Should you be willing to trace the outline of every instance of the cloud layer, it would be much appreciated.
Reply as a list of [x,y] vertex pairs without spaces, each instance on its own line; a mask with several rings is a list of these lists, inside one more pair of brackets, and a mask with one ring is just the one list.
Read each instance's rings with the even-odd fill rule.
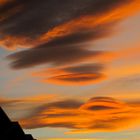
[[[30,1],[24,0],[26,1],[20,0],[22,1],[14,0],[9,0],[5,1],[0,1],[1,5],[0,9],[1,15],[1,23],[0,23],[3,35],[18,36],[25,36],[33,38],[35,38],[47,32],[51,29],[59,25],[63,24],[72,20],[79,17],[89,15],[98,15],[111,10],[117,6],[121,5],[123,3],[128,2],[128,0],[123,1],[119,0],[113,0],[115,1],[108,0],[104,1],[98,0],[93,1],[91,0],[86,1],[82,0],[73,1],[66,0],[62,0],[60,5],[56,4],[60,1],[56,0],[47,0],[49,1],[42,0],[41,2],[38,0],[28,0]],[[19,9],[20,10],[15,10],[15,9]]]
[[41,79],[44,79],[40,81],[44,82],[53,83],[61,85],[85,85],[91,83],[95,83],[100,81],[104,79],[105,79],[105,75],[102,74],[102,72],[104,68],[104,66],[100,64],[94,63],[96,64],[84,64],[78,65],[68,66],[61,68],[51,68],[44,70],[36,72],[32,72],[31,75],[35,77],[41,77]]
[[[114,25],[121,19],[131,14],[138,9],[138,5],[135,9],[133,8],[140,3],[136,0],[133,1],[129,0],[120,1],[122,0],[103,0],[85,0],[62,0],[60,5],[58,0],[42,0],[41,2],[38,0],[8,0],[4,1],[0,1],[0,46],[11,49],[20,47],[29,49],[12,54],[7,58],[11,58],[11,66],[15,69],[19,69],[28,68],[45,64],[51,64],[51,67],[54,66],[74,65],[76,63],[82,63],[84,62],[98,60],[97,56],[101,56],[104,54],[108,55],[108,53],[97,50],[95,52],[94,48],[89,48],[90,44],[101,38],[108,37],[112,32]],[[83,78],[83,83],[90,83],[89,80],[93,81],[95,78],[95,82],[100,80],[100,78],[105,74],[98,72],[88,72],[84,73],[72,73],[68,75],[58,75],[55,77],[51,77],[47,80],[56,83],[55,81],[60,81],[72,82],[82,81]],[[128,12],[130,8],[133,9],[131,12]],[[91,78],[89,79],[89,74]]]
[[[87,101],[78,100],[74,99],[59,98],[58,96],[54,95],[40,95],[35,97],[16,99],[12,99],[0,98],[0,105],[6,109],[9,115],[14,119],[19,120],[22,125],[25,129],[43,128],[42,127],[66,128],[69,129],[69,133],[80,133],[87,132],[85,133],[96,132],[101,132],[120,131],[138,127],[140,123],[140,102],[133,100],[127,102],[123,102],[110,97],[95,97],[91,98]],[[12,113],[16,111],[16,114]]]
[[[130,128],[135,126],[136,128],[140,122],[140,115],[139,113],[140,109],[140,105],[138,102],[124,103],[109,97],[94,97],[89,100],[85,103],[77,100],[67,100],[57,101],[47,104],[42,105],[35,110],[31,118],[27,118],[23,120],[21,120],[21,124],[22,124],[24,128],[30,128],[51,127],[59,127],[68,128],[70,129],[72,133],[87,132],[97,132],[114,131],[118,131]],[[35,122],[37,123],[32,123]]]

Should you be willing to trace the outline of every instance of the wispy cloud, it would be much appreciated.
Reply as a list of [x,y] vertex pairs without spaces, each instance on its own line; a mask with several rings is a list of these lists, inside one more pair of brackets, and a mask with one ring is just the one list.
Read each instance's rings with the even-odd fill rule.
[[[140,104],[137,102],[130,102],[124,103],[109,97],[94,97],[89,100],[85,103],[77,100],[64,100],[42,105],[36,109],[36,110],[32,116],[32,117],[21,120],[21,124],[22,124],[24,128],[30,128],[51,127],[59,127],[68,128],[72,131],[69,133],[80,133],[87,132],[85,133],[95,132],[118,131],[138,126],[138,122],[140,122],[140,116],[139,112],[140,108]],[[31,123],[35,121],[36,123]]]
[[[32,67],[37,66],[44,64],[48,64],[52,66],[57,66],[72,65],[89,61],[98,61],[100,66],[99,58],[104,56],[109,58],[110,56],[108,52],[98,51],[90,48],[90,42],[94,43],[95,41],[109,36],[113,32],[113,28],[118,21],[123,18],[131,14],[139,9],[139,2],[136,0],[133,1],[129,0],[120,1],[122,0],[113,0],[115,1],[108,0],[104,1],[98,0],[92,1],[94,0],[83,1],[85,0],[72,1],[66,0],[61,1],[61,4],[56,4],[59,0],[50,1],[52,0],[46,1],[44,0],[40,2],[37,0],[24,1],[12,0],[6,1],[1,1],[0,10],[1,14],[0,19],[0,35],[1,37],[0,42],[1,46],[11,49],[20,47],[25,48],[29,48],[23,51],[17,52],[9,56],[12,62],[11,63],[12,68],[16,69],[20,69]],[[96,79],[102,79],[104,74],[99,72],[93,73],[95,72],[77,73],[78,72],[67,75],[56,75],[55,77],[51,77],[45,81],[53,83],[63,83],[61,84],[69,83],[76,83],[82,80],[84,84],[90,83],[101,81]],[[7,14],[7,8],[9,12]]]
[[94,63],[96,64],[83,64],[77,65],[67,66],[60,68],[51,68],[44,70],[38,71],[40,72],[34,72],[30,74],[35,77],[39,77],[43,78],[42,82],[55,83],[61,85],[82,85],[82,84],[84,85],[98,82],[104,79],[105,77],[106,76],[102,74],[104,67],[102,64],[98,64]]
[[49,95],[50,94],[44,95],[40,94],[36,96],[35,96],[20,98],[2,98],[1,96],[0,101],[0,106],[4,108],[7,112],[11,118],[15,119],[19,119],[20,117],[20,119],[25,117],[30,116],[31,112],[30,111],[34,109],[43,103],[49,102],[56,99],[56,95],[53,94]]

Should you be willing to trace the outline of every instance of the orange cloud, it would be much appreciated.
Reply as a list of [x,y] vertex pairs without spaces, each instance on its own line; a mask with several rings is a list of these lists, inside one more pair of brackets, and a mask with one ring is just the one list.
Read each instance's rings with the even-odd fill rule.
[[93,16],[94,15],[81,17],[80,18],[73,20],[65,24],[63,24],[54,28],[48,32],[41,36],[40,40],[43,41],[49,41],[54,38],[57,37],[63,36],[67,34],[71,34],[69,33],[74,32],[77,30],[82,29],[91,29],[97,26],[97,25],[110,23],[124,18],[131,15],[140,10],[140,4],[139,0],[132,0],[130,3],[130,0],[127,4],[123,4],[115,8],[110,10],[104,14]]
[[[101,1],[90,1],[85,4],[84,1],[75,4],[74,6],[72,2],[67,3],[63,2],[62,6],[57,4],[55,9],[49,8],[54,6],[55,1],[46,2],[44,1],[41,3],[23,2],[16,1],[8,8],[12,11],[18,7],[23,6],[16,14],[13,20],[11,20],[13,16],[4,16],[7,8],[3,7],[2,17],[7,17],[5,23],[0,22],[3,26],[0,36],[2,36],[0,43],[3,47],[12,48],[22,47],[25,46],[31,48],[26,50],[15,53],[9,56],[12,61],[11,66],[16,69],[27,68],[36,66],[44,64],[50,64],[55,66],[70,65],[78,63],[89,62],[93,62],[104,63],[113,59],[117,57],[116,53],[108,52],[96,51],[89,48],[89,43],[105,37],[109,36],[112,31],[112,28],[117,21],[122,19],[136,12],[140,9],[140,3],[138,0],[112,1],[106,1],[105,3]],[[64,70],[58,70],[50,75],[46,74],[39,74],[44,76],[43,82],[47,82],[56,84],[67,85],[83,85],[95,83],[103,80],[106,76],[103,71],[91,72],[67,72]],[[79,4],[84,6],[83,11],[79,10]],[[68,7],[73,7],[78,10],[76,12],[70,9],[70,11]],[[64,11],[58,10],[63,7]],[[32,8],[30,11],[30,5]],[[38,8],[38,3],[40,5]],[[63,13],[67,13],[66,15]],[[45,10],[41,9],[44,8]]]
[[49,78],[47,80],[43,80],[43,82],[45,82],[61,85],[83,85],[96,83],[104,79],[106,77],[101,74],[95,73],[89,73],[85,74],[87,73],[81,74],[83,73],[79,74],[81,73],[78,74],[69,74],[61,75]]
[[91,64],[84,64],[72,66],[68,66],[60,68],[51,68],[41,71],[37,72],[33,72],[31,75],[36,77],[40,77],[42,78],[41,82],[51,83],[61,85],[83,85],[96,83],[104,79],[105,79],[105,75],[101,73],[104,68],[105,67],[101,64],[95,63]]
[[[25,36],[24,34],[22,35],[18,35],[18,33],[13,35],[6,33],[2,30],[0,32],[3,39],[1,39],[0,44],[2,47],[6,47],[10,49],[13,48],[21,47],[25,47],[26,49],[26,45],[31,46],[29,47],[34,47],[52,40],[55,38],[65,36],[82,29],[85,30],[90,30],[94,29],[94,27],[105,24],[111,23],[118,20],[122,19],[135,13],[140,10],[140,4],[139,0],[127,0],[123,2],[122,1],[114,2],[109,2],[111,3],[108,9],[104,8],[104,7],[108,7],[104,4],[103,11],[93,10],[93,14],[92,12],[88,14],[88,13],[84,15],[84,14],[77,17],[71,19],[66,22],[62,22],[62,23],[57,25],[52,28],[48,29],[44,29],[40,35],[39,31],[37,32],[35,36],[34,41],[32,36],[28,36],[30,33]],[[8,11],[1,12],[0,17],[0,21],[6,20],[7,18],[7,21],[15,14],[22,12],[26,14],[26,5],[29,3],[23,2],[19,2],[16,0],[1,0],[0,3],[2,6],[7,4],[11,2],[15,4],[15,6],[10,7]],[[19,17],[18,17],[16,21],[19,26],[24,23],[24,19],[22,24],[18,21]],[[22,29],[17,29],[19,33],[20,31],[18,30],[21,30],[21,34],[23,33]],[[32,26],[31,25],[30,30],[32,30]],[[16,29],[18,27],[15,27],[15,31]],[[41,21],[37,21],[35,22],[39,22]],[[101,4],[99,5],[102,5],[102,1]],[[29,40],[31,40],[33,41],[29,41]]]
[[[140,120],[140,103],[130,102],[132,103],[124,103],[108,97],[97,97],[90,99],[88,102],[84,103],[77,101],[71,100],[67,100],[63,101],[53,102],[49,104],[45,104],[41,106],[37,109],[37,111],[32,117],[21,120],[21,124],[22,124],[24,128],[29,128],[50,127],[62,127],[71,129],[70,133],[97,132],[116,131],[125,130],[130,128],[139,126]],[[32,122],[37,122],[35,123]]]
[[[0,39],[0,43],[1,47],[5,48],[9,50],[14,50],[18,48],[24,48],[26,45],[26,48],[31,48],[32,45],[31,44],[32,41],[28,38],[22,37],[6,36],[4,38]],[[0,35],[2,35],[1,33]]]

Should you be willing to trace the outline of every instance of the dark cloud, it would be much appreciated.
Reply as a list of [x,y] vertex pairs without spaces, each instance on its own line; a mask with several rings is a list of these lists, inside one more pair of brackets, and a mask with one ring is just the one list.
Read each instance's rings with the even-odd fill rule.
[[[70,64],[75,61],[76,62],[78,62],[85,59],[91,58],[98,55],[102,54],[102,52],[96,51],[85,50],[85,49],[77,47],[78,46],[73,46],[69,47],[65,46],[55,47],[51,46],[53,47],[41,47],[35,48],[28,50],[22,51],[9,56],[13,61],[11,65],[12,67],[16,69],[21,68],[25,68],[34,66],[46,63],[49,63],[57,65],[68,64],[66,63]],[[46,44],[42,45],[45,46],[46,46]]]
[[[56,37],[51,40],[47,43],[47,46],[69,46],[73,45],[77,44],[76,45],[80,44],[82,48],[82,43],[86,43],[87,42],[96,40],[96,39],[104,37],[110,33],[110,30],[113,24],[114,23],[108,23],[104,24],[103,22],[103,24],[95,26],[93,27],[95,28],[89,29],[85,29],[87,30],[83,29],[82,30],[80,29],[76,29],[72,32],[68,34],[58,37]],[[86,47],[85,45],[84,47]]]
[[42,64],[49,63],[56,65],[69,64],[77,62],[83,61],[86,59],[91,58],[95,56],[103,54],[105,52],[96,51],[92,51],[88,49],[87,44],[83,44],[83,42],[85,42],[89,40],[90,38],[95,39],[106,34],[106,33],[108,29],[106,26],[99,26],[95,27],[94,31],[81,31],[75,32],[70,35],[62,36],[63,37],[58,37],[54,39],[47,43],[41,45],[34,48],[23,51],[13,54],[8,57],[13,60],[12,65],[12,67],[16,69],[21,68],[25,68],[34,66]]
[[95,105],[97,106],[92,106],[87,109],[92,110],[102,110],[115,109],[114,107],[110,107],[102,105]]
[[[44,64],[52,64],[48,66],[58,66],[71,65],[87,61],[92,61],[98,58],[97,56],[102,56],[107,52],[97,51],[91,49],[91,42],[93,43],[98,39],[100,39],[109,36],[112,31],[114,24],[120,18],[108,18],[108,15],[121,6],[129,3],[131,0],[94,0],[60,0],[40,0],[14,0],[10,1],[7,1],[7,3],[0,5],[0,45],[4,47],[12,48],[25,47],[31,47],[25,50],[17,52],[7,57],[11,59],[11,67],[15,69],[19,69],[28,68]],[[89,69],[93,69],[91,66],[81,66],[80,68],[76,67],[65,69],[67,71],[76,72],[72,74],[62,75],[53,76],[48,79],[49,82],[53,81],[80,82],[85,81],[83,82],[96,81],[99,79],[103,78],[103,74],[99,72],[102,68],[101,66],[96,66],[93,71],[85,72]]]
[[97,73],[103,70],[104,68],[105,67],[101,64],[97,63],[98,64],[85,64],[81,65],[71,66],[61,69],[62,70],[67,71],[65,72],[76,73]]
[[69,109],[81,107],[79,106],[82,104],[80,101],[70,100],[63,100],[65,101],[60,101],[47,104],[47,107],[50,108],[58,108]]
[[78,1],[72,0],[61,0],[61,4],[59,0],[42,0],[41,2],[38,0],[13,0],[13,1],[1,6],[0,9],[1,16],[5,16],[5,13],[9,10],[13,11],[12,10],[20,6],[21,6],[21,9],[9,17],[4,20],[0,22],[0,28],[4,34],[12,35],[17,36],[28,36],[32,38],[35,38],[43,33],[47,32],[48,31],[54,27],[67,22],[74,19],[75,18],[79,18],[77,17],[93,14],[91,15],[101,14],[108,11],[117,6],[124,3],[130,1],[128,0],[123,0],[125,1],[117,0],[113,0],[115,1],[109,0],[80,0],[76,0]]
[[[58,101],[44,104],[36,108],[32,113],[32,115],[40,114],[43,110],[59,109],[72,109],[79,108],[83,103],[83,102],[76,100],[78,101],[74,100],[61,100],[63,101]],[[66,116],[71,114],[72,116],[72,112],[68,113],[70,112],[67,113],[63,112],[65,113],[57,114],[53,113],[52,115],[52,113],[48,113],[47,116],[51,116],[53,117],[58,116],[56,117],[60,116],[58,117],[62,116]]]

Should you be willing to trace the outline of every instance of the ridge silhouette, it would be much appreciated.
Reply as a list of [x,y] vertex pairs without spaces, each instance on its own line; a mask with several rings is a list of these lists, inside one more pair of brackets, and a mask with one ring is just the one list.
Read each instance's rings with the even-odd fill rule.
[[20,125],[18,122],[12,122],[0,106],[0,140],[35,140],[32,136],[31,134],[25,134]]

